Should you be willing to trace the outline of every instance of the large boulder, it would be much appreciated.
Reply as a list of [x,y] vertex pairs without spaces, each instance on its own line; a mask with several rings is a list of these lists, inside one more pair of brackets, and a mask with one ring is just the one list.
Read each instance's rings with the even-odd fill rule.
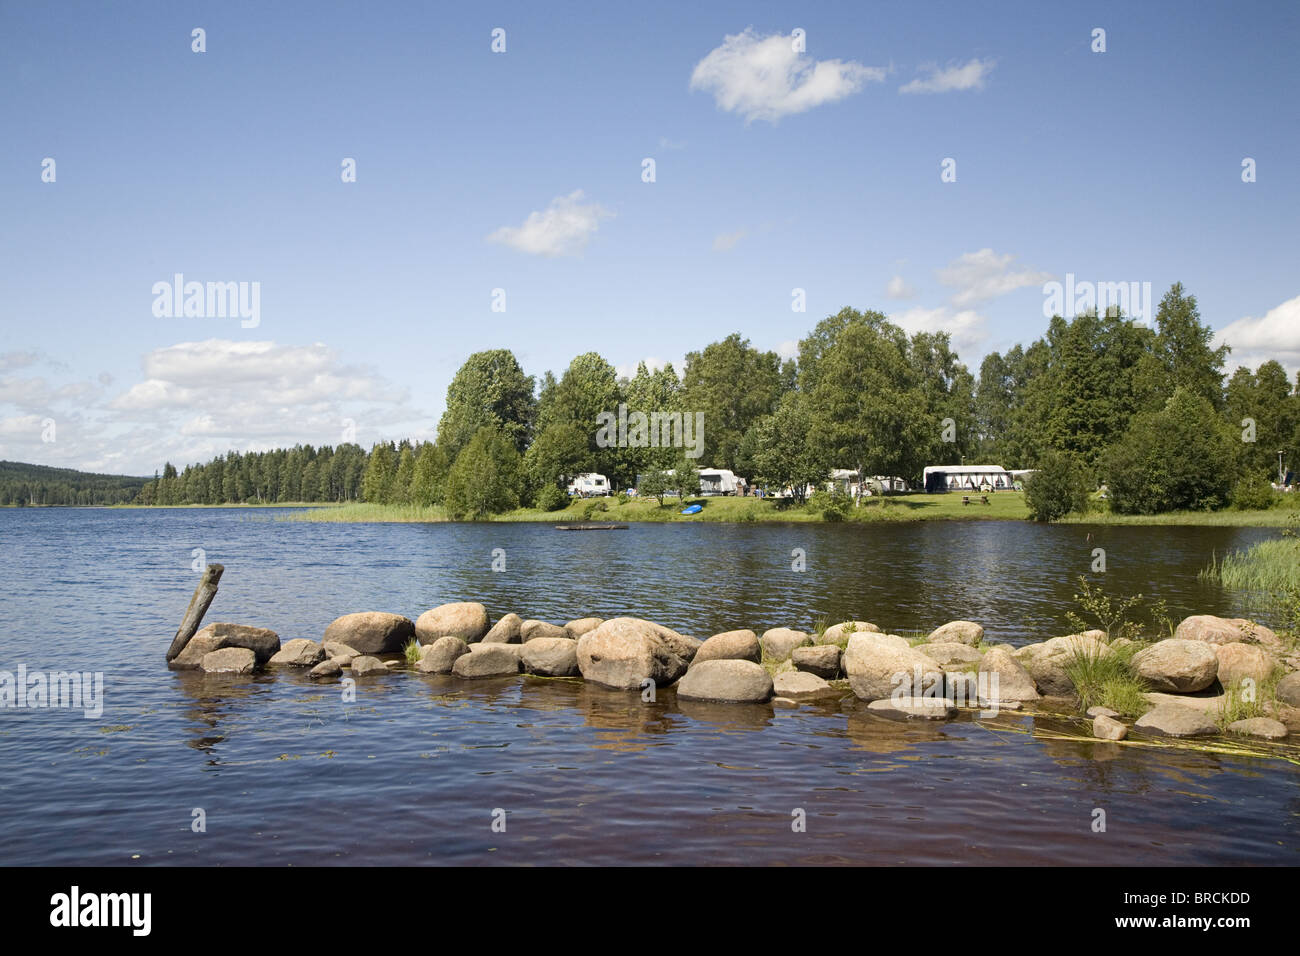
[[838,693],[826,680],[812,673],[801,671],[787,671],[776,675],[773,681],[773,692],[778,696],[796,700],[828,696],[832,696]]
[[470,652],[475,654],[489,651],[505,653],[510,655],[517,661],[522,661],[523,644],[491,643],[477,642],[467,645]]
[[521,626],[520,634],[523,643],[528,643],[537,639],[573,639],[572,634],[564,627],[537,620],[525,620]]
[[1211,645],[1218,661],[1217,678],[1225,690],[1229,689],[1240,690],[1244,680],[1252,680],[1257,688],[1263,684],[1272,674],[1277,665],[1276,659],[1262,646],[1237,642],[1225,644]]
[[910,646],[905,639],[892,635],[858,633],[853,635],[842,657],[841,664],[848,677],[851,689],[858,698],[869,701],[891,697],[896,688],[906,685],[910,691],[906,696],[923,696],[928,687],[943,682],[942,667],[936,661]]
[[984,634],[984,628],[978,623],[960,620],[955,620],[947,623],[932,631],[926,641],[931,644],[950,643],[956,643],[971,646],[977,645],[982,641]]
[[1231,733],[1252,736],[1270,740],[1282,739],[1288,736],[1288,729],[1286,725],[1274,719],[1266,717],[1257,717],[1234,721],[1228,725],[1227,730]]
[[257,664],[266,664],[281,648],[279,637],[275,632],[267,629],[224,622],[214,622],[205,626],[194,635],[179,655],[169,663],[169,667],[180,670],[200,668],[203,657],[214,651],[226,648],[243,648],[253,651]]
[[205,653],[200,663],[200,668],[204,673],[219,674],[247,674],[252,672],[256,665],[255,652],[247,648],[231,646]]
[[565,627],[575,640],[599,626],[603,621],[603,619],[592,617],[587,617],[573,620],[566,623]]
[[820,635],[813,636],[813,644],[832,644],[843,645],[849,640],[851,635],[859,633],[881,633],[881,629],[875,624],[864,621],[845,621],[829,627]]
[[521,651],[521,661],[524,672],[536,675],[554,677],[576,676],[580,674],[576,650],[577,642],[569,638],[559,637],[538,637],[525,642]]
[[[522,643],[522,632],[524,621],[518,614],[507,613],[494,624],[482,639],[482,643],[494,643],[517,644]],[[468,643],[469,638],[461,638]]]
[[1028,653],[1012,652],[1012,656],[1022,664],[1032,677],[1039,692],[1047,696],[1068,696],[1074,693],[1075,688],[1066,668],[1073,659],[1083,655],[1101,657],[1111,654],[1112,650],[1104,642],[1105,633],[1097,630],[1055,638],[1039,644],[1031,645]]
[[458,657],[453,664],[452,674],[461,678],[473,679],[509,676],[518,674],[520,667],[519,651],[510,649],[515,645],[492,644],[481,645],[481,649]]
[[1212,646],[1204,641],[1172,638],[1160,641],[1136,654],[1132,661],[1135,672],[1148,682],[1154,690],[1178,693],[1192,693],[1209,687],[1217,678],[1218,660]]
[[1245,619],[1230,619],[1207,615],[1195,615],[1184,619],[1177,627],[1173,638],[1200,641],[1212,644],[1247,643],[1260,643],[1272,649],[1280,649],[1283,644],[1272,629]]
[[1175,737],[1210,736],[1218,733],[1218,725],[1211,715],[1199,709],[1177,703],[1161,703],[1138,719],[1133,728],[1150,734]]
[[415,623],[415,634],[421,644],[430,644],[442,636],[459,636],[468,643],[480,641],[489,633],[491,623],[487,610],[480,602],[456,602],[440,605],[421,614]]
[[812,644],[812,639],[806,632],[783,627],[766,630],[759,641],[763,651],[768,657],[778,660],[790,658],[794,648]]
[[692,660],[692,666],[697,666],[705,661],[730,659],[745,660],[758,664],[761,659],[761,646],[757,636],[752,630],[734,630],[714,635],[703,642]]
[[773,695],[773,680],[764,668],[752,661],[733,659],[716,659],[703,661],[693,665],[677,686],[677,697],[691,700],[701,700],[734,703],[760,703],[768,701]]
[[423,673],[446,674],[451,673],[456,660],[470,652],[469,645],[459,637],[447,636],[435,641],[431,644],[423,646],[420,660],[417,665],[417,670]]
[[346,645],[361,655],[371,655],[389,653],[400,653],[416,634],[414,622],[404,616],[383,612],[361,612],[342,616],[336,619],[326,628],[323,643],[336,642]]
[[677,652],[689,650],[692,658],[696,650],[688,645],[670,638],[667,629],[646,620],[624,617],[607,620],[578,639],[576,650],[579,668],[584,679],[614,689],[638,690],[647,679],[661,687],[676,682],[686,671],[690,660]]
[[325,651],[321,644],[311,640],[299,638],[290,640],[284,644],[280,650],[269,659],[268,664],[274,666],[300,666],[311,667],[325,660]]
[[838,674],[840,669],[841,649],[836,645],[819,645],[807,647],[797,647],[792,651],[791,659],[796,669],[827,680],[834,679]]
[[1033,678],[1024,666],[1014,658],[1009,650],[1002,646],[995,646],[986,652],[980,663],[978,672],[983,680],[989,700],[1001,702],[1006,701],[1013,702],[1037,699],[1040,695]]

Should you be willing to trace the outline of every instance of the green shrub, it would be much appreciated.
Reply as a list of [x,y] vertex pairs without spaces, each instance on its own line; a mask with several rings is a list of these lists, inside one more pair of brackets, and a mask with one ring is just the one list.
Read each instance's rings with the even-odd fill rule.
[[850,497],[845,493],[837,489],[834,493],[823,490],[816,491],[808,500],[807,508],[811,513],[820,514],[823,520],[830,522],[844,521],[848,517],[852,502]]
[[548,484],[543,487],[537,496],[536,505],[540,510],[551,512],[566,508],[570,502],[570,496],[563,490],[554,485]]
[[1088,511],[1089,478],[1085,468],[1077,459],[1066,453],[1048,452],[1041,458],[1038,470],[1030,476],[1025,488],[1025,502],[1034,521],[1055,521],[1075,512],[1082,513]]
[[1276,495],[1269,482],[1260,476],[1241,478],[1234,486],[1231,497],[1233,507],[1237,510],[1267,510],[1274,505]]

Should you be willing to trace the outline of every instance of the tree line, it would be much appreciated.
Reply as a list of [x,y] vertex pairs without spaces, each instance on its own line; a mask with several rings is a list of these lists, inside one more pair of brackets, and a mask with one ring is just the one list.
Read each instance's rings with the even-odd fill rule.
[[[1280,449],[1291,463],[1300,449],[1300,375],[1293,385],[1278,361],[1224,375],[1228,347],[1216,347],[1193,297],[1176,283],[1163,298],[1150,328],[1113,310],[1051,320],[1045,334],[1028,346],[986,356],[976,378],[958,358],[947,333],[906,332],[880,312],[846,309],[817,323],[790,360],[755,348],[737,332],[686,356],[683,372],[640,364],[632,377],[622,377],[595,351],[578,355],[558,378],[549,370],[536,380],[506,348],[473,353],[453,378],[434,442],[379,442],[367,453],[355,444],[230,455],[179,472],[170,464],[140,491],[139,503],[319,502],[361,501],[443,507],[454,517],[480,517],[527,505],[554,510],[566,502],[565,484],[578,473],[600,472],[618,489],[641,483],[643,494],[693,493],[696,467],[727,468],[769,489],[821,484],[835,467],[918,481],[924,466],[977,462],[1041,470],[1037,499],[1053,501],[1035,514],[1052,518],[1081,506],[1084,495],[1103,484],[1117,511],[1148,512],[1262,501]],[[683,447],[598,441],[597,416],[622,406],[632,412],[704,413],[703,455],[691,459]]]

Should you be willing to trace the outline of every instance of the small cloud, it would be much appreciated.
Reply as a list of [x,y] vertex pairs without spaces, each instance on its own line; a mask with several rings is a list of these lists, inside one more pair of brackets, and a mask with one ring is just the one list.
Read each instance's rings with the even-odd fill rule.
[[1253,368],[1273,358],[1291,370],[1300,369],[1300,295],[1271,308],[1263,317],[1244,317],[1233,322],[1217,333],[1214,342],[1215,346],[1226,344],[1232,348],[1231,358],[1234,366],[1241,365]]
[[532,212],[520,227],[502,226],[487,237],[489,241],[502,243],[527,254],[555,257],[580,254],[597,230],[601,219],[612,218],[614,214],[595,203],[585,202],[583,190],[576,190],[570,194],[553,199],[545,210]]
[[742,115],[747,123],[758,120],[774,123],[784,116],[804,112],[823,104],[837,101],[858,92],[867,82],[883,82],[887,71],[878,67],[868,67],[853,61],[829,60],[816,61],[795,51],[791,36],[779,33],[761,37],[750,27],[739,34],[726,36],[722,44],[709,53],[694,67],[689,88],[712,93],[719,108]]
[[775,351],[782,360],[797,359],[799,352],[799,344],[797,340],[787,340],[778,344]]
[[909,299],[915,297],[915,289],[906,282],[901,275],[895,275],[889,282],[887,286],[886,293],[887,297],[894,299]]
[[21,368],[28,367],[36,363],[39,358],[38,353],[26,351],[13,351],[5,353],[0,353],[0,371],[4,371]]
[[[663,359],[648,356],[635,363],[620,364],[615,367],[616,377],[623,379],[631,379],[636,376],[639,364],[645,364],[648,372],[655,373],[673,364]],[[672,366],[676,375],[678,368],[683,367],[680,361]]]
[[946,332],[950,334],[954,348],[960,353],[972,349],[986,338],[986,317],[972,310],[955,311],[945,305],[934,309],[914,308],[892,315],[890,319],[910,334],[921,332]]
[[1012,264],[1015,257],[1011,254],[998,255],[989,247],[976,252],[964,254],[937,273],[940,283],[956,290],[951,299],[953,306],[962,307],[983,303],[1024,287],[1039,285],[1051,279],[1051,274],[1026,267],[1013,268]]
[[733,248],[743,239],[747,236],[747,229],[741,228],[732,233],[720,234],[713,241],[712,248],[714,252],[728,251]]
[[924,78],[919,77],[900,87],[900,93],[939,93],[983,88],[985,80],[994,67],[996,61],[992,59],[982,60],[975,58],[962,65],[954,65],[942,70],[935,66],[927,67],[929,75]]

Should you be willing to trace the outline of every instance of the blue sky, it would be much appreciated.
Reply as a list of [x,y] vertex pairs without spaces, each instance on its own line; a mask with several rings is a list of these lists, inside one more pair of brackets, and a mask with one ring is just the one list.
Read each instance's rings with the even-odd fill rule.
[[[734,331],[785,354],[821,319],[847,305],[884,310],[909,329],[948,329],[972,371],[984,354],[1042,334],[1045,281],[1150,282],[1155,299],[1181,279],[1242,362],[1277,357],[1300,370],[1300,272],[1297,268],[1300,7],[1290,4],[486,4],[459,10],[426,4],[152,3],[34,5],[2,0],[0,21],[0,458],[138,474],[235,449],[432,436],[451,375],[473,350],[510,347],[530,373],[561,372],[573,355],[592,349],[628,371],[641,359],[672,361]],[[155,317],[153,285],[178,273],[188,280],[260,283],[259,324],[245,329],[236,317]],[[357,182],[341,182],[343,158],[356,159]],[[1256,160],[1257,182],[1242,183],[1243,158]],[[792,289],[806,290],[807,312],[792,312]],[[505,29],[506,52],[491,52],[493,28]],[[941,182],[943,159],[956,160],[956,182]],[[193,28],[206,30],[206,52],[192,52]],[[505,289],[506,312],[491,311],[493,289]],[[1106,52],[1091,51],[1096,27],[1106,30]],[[55,182],[42,182],[43,159],[55,159]],[[655,182],[642,181],[643,159],[655,159]]]

